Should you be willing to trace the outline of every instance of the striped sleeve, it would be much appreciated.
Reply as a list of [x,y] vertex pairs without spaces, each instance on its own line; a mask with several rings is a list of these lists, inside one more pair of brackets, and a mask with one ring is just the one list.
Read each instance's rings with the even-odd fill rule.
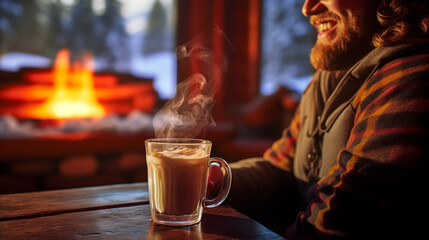
[[428,178],[423,176],[428,175],[429,126],[429,55],[424,54],[397,60],[386,65],[378,71],[362,86],[352,104],[356,112],[354,125],[346,147],[339,152],[336,165],[330,170],[329,174],[318,182],[315,189],[316,199],[308,207],[307,211],[299,214],[294,229],[289,232],[289,237],[294,238],[302,234],[313,234],[330,238],[367,237],[368,232],[379,233],[386,239],[388,234],[411,234],[423,231],[419,226],[426,215],[427,211],[423,189],[427,188]]
[[287,171],[292,171],[292,167],[293,161],[295,155],[295,151],[296,143],[299,132],[299,123],[300,121],[299,106],[288,128],[285,129],[282,134],[282,137],[275,142],[270,148],[266,150],[263,157],[267,160],[276,166]]

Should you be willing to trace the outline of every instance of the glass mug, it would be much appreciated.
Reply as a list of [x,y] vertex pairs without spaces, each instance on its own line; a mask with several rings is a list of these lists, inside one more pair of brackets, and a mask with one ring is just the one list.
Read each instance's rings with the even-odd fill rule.
[[[209,140],[182,138],[154,138],[145,140],[146,154],[146,158],[148,170],[148,183],[151,215],[154,222],[159,224],[175,226],[180,226],[191,225],[200,222],[202,216],[203,208],[211,208],[220,205],[226,198],[230,189],[232,177],[230,168],[224,159],[215,157],[210,159],[210,153],[212,144]],[[206,199],[206,194],[208,178],[208,171],[211,166],[217,166],[222,170],[223,178],[223,182],[221,190],[218,196],[214,199]]]

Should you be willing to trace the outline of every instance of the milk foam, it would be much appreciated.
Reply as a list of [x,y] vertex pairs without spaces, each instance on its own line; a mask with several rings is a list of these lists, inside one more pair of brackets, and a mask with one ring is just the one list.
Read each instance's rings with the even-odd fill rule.
[[174,159],[178,159],[178,158],[182,159],[184,158],[186,159],[199,158],[207,156],[207,154],[205,154],[205,151],[201,149],[197,149],[189,148],[185,147],[187,148],[183,148],[171,150],[165,150],[161,152],[154,153],[153,155],[156,157],[166,157]]

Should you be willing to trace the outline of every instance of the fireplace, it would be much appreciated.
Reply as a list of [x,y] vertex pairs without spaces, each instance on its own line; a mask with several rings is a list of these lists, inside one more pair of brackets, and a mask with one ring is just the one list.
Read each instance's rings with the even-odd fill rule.
[[0,9],[0,91],[0,193],[22,192],[143,181],[147,179],[144,146],[144,140],[153,136],[152,118],[157,106],[174,94],[176,68],[174,51],[175,41],[175,0],[135,0],[119,1],[115,0],[87,1],[76,0],[46,1],[36,0],[22,1],[4,0]]
[[75,63],[69,62],[69,50],[63,49],[58,52],[53,68],[38,69],[24,68],[15,73],[3,71],[0,92],[0,193],[20,192],[141,181],[146,181],[146,167],[143,140],[153,136],[152,117],[157,98],[152,79],[135,77],[131,75],[105,72],[94,73],[92,68],[93,60],[90,54],[86,54],[80,62]]

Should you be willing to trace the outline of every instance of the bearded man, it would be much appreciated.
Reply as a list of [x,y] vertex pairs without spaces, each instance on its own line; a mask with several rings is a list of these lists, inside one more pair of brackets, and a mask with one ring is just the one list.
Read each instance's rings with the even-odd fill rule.
[[[289,127],[284,130],[282,137],[267,150],[262,158],[246,159],[230,165],[233,170],[233,183],[227,202],[235,208],[265,224],[278,232],[286,230],[277,226],[288,227],[286,238],[291,239],[362,239],[403,237],[408,240],[425,232],[427,212],[424,189],[429,183],[424,174],[428,173],[429,149],[429,2],[424,0],[305,0],[302,10],[303,14],[308,17],[318,32],[316,42],[310,56],[310,60],[316,70],[312,81],[304,93],[298,109]],[[216,174],[210,174],[209,186],[217,186]]]

